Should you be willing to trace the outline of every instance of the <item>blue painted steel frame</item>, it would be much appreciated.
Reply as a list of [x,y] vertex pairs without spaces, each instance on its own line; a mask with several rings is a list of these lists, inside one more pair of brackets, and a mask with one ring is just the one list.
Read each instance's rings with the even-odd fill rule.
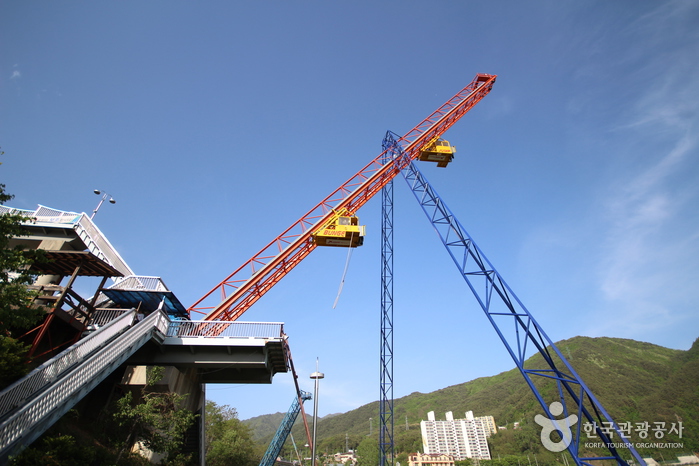
[[[393,370],[393,179],[382,188],[381,235],[381,340],[380,360],[379,443],[379,466],[392,466],[394,461]],[[383,149],[386,155],[382,160],[382,164],[391,163],[400,153],[394,139],[388,133],[383,142]]]
[[[632,454],[639,464],[645,466],[645,462],[636,451],[631,442],[623,436],[619,428],[565,358],[476,245],[470,236],[414,164],[410,163],[402,173],[411,190],[500,338],[543,409],[544,415],[554,422],[558,417],[551,412],[552,403],[557,402],[562,404],[564,419],[558,419],[559,425],[571,431],[571,439],[567,449],[577,465],[588,465],[590,461],[605,460],[614,460],[621,465],[627,464],[613,444],[625,443],[624,450]],[[580,431],[585,420],[593,427],[599,443],[605,444],[603,456],[595,457],[586,457],[579,455],[583,434],[590,435]],[[547,400],[539,387],[547,380],[556,382],[556,393]],[[526,360],[535,349],[543,359],[540,367],[525,367]],[[497,323],[503,320],[515,325],[509,329]],[[577,416],[577,421],[565,422],[571,413]],[[615,432],[618,440],[613,438]]]
[[290,408],[278,428],[276,433],[258,466],[273,466],[294,424],[301,409],[301,403],[311,399],[311,394],[304,391],[300,391],[300,396],[294,399]]

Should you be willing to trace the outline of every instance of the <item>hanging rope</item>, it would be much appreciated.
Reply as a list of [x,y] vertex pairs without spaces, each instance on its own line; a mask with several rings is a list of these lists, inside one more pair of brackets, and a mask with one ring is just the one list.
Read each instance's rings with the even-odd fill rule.
[[352,243],[354,232],[351,232],[350,243],[348,248],[348,252],[344,269],[339,287],[337,295],[332,308],[335,309],[340,297],[344,284],[350,261],[353,248],[352,247]]

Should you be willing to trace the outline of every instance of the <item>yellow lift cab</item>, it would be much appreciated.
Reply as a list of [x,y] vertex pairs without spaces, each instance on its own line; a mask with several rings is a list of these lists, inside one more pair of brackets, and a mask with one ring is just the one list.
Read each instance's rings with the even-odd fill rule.
[[363,244],[365,232],[365,226],[359,224],[359,220],[357,216],[351,214],[345,209],[335,213],[331,219],[322,227],[312,234],[313,241],[319,246],[348,247],[357,247]]
[[446,167],[453,159],[456,152],[456,147],[450,145],[448,141],[441,138],[435,138],[421,148],[418,158],[421,161],[426,161],[437,162],[437,167]]

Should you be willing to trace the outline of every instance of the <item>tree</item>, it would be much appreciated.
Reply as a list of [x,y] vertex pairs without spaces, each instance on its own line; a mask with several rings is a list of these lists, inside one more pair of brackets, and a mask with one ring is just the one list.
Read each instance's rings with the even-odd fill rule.
[[[0,333],[11,338],[13,332],[28,330],[39,322],[43,316],[43,309],[36,307],[30,307],[30,301],[36,294],[26,288],[35,281],[36,275],[29,270],[31,264],[45,260],[43,251],[26,249],[19,245],[10,248],[10,241],[15,238],[29,235],[21,224],[31,219],[19,214],[8,213],[0,216]],[[4,184],[0,184],[0,206],[15,197],[6,193]]]
[[379,463],[379,449],[377,437],[367,437],[358,445],[356,454],[358,459],[357,466],[377,466]]
[[95,464],[97,460],[97,455],[94,448],[76,443],[76,439],[69,435],[59,435],[61,436],[46,438],[42,439],[41,449],[35,449],[31,448],[26,450],[11,462],[12,466],[32,466],[40,464],[51,465],[70,465]]
[[131,391],[117,401],[117,410],[114,416],[119,425],[127,428],[126,438],[117,459],[118,464],[123,451],[133,444],[135,440],[140,440],[145,448],[157,453],[166,454],[166,461],[170,464],[187,464],[192,459],[187,455],[180,453],[183,445],[186,431],[195,421],[197,415],[181,407],[183,401],[186,396],[175,393],[163,393],[151,391],[152,386],[163,377],[164,368],[157,366],[147,368],[147,381],[140,394],[141,401],[134,403]]
[[28,373],[29,367],[26,363],[29,346],[24,344],[13,338],[0,335],[0,389],[5,388]]
[[213,441],[222,437],[226,429],[227,423],[232,420],[237,419],[237,410],[227,405],[219,405],[212,401],[207,401],[205,409],[205,448],[207,452],[209,447]]
[[406,431],[398,431],[394,437],[395,450],[397,452],[415,453],[423,449],[422,437],[420,428],[419,427]]
[[[396,463],[400,463],[400,465],[407,465],[409,462],[409,454],[405,452],[400,452],[402,453],[397,454],[395,458]],[[413,455],[416,452],[412,452]],[[463,465],[466,466],[471,466],[469,465]]]
[[262,455],[255,447],[250,429],[238,419],[236,410],[226,405],[220,406],[211,401],[207,401],[206,408],[205,430],[206,444],[205,448],[206,454],[206,464],[212,466],[226,466],[230,465],[245,466],[257,466]]
[[[25,249],[20,246],[10,247],[10,241],[14,238],[28,236],[22,225],[28,218],[18,214],[0,214],[0,389],[4,388],[28,372],[27,357],[29,347],[13,338],[14,333],[22,333],[36,325],[44,315],[43,308],[29,305],[36,294],[26,287],[34,282],[36,275],[30,272],[29,268],[32,263],[45,261],[43,251]],[[15,196],[5,193],[5,184],[0,184],[0,205],[10,200]]]
[[469,458],[469,459],[462,460],[458,460],[454,462],[455,466],[470,466],[473,464],[473,460]]

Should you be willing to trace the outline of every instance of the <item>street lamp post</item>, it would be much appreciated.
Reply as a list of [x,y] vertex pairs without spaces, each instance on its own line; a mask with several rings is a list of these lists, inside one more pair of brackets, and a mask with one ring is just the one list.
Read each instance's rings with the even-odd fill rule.
[[311,454],[312,458],[312,466],[316,466],[316,440],[317,426],[318,404],[318,395],[319,379],[324,379],[324,374],[318,371],[318,359],[316,362],[316,371],[311,374],[310,378],[315,380],[314,397],[314,404],[313,427],[313,431],[312,450]]
[[109,197],[109,203],[113,204],[117,203],[116,202],[113,197],[107,193],[96,189],[95,188],[94,193],[98,195],[102,194],[102,197],[96,208],[94,209],[92,214],[90,218],[93,219],[96,214],[106,199]]

